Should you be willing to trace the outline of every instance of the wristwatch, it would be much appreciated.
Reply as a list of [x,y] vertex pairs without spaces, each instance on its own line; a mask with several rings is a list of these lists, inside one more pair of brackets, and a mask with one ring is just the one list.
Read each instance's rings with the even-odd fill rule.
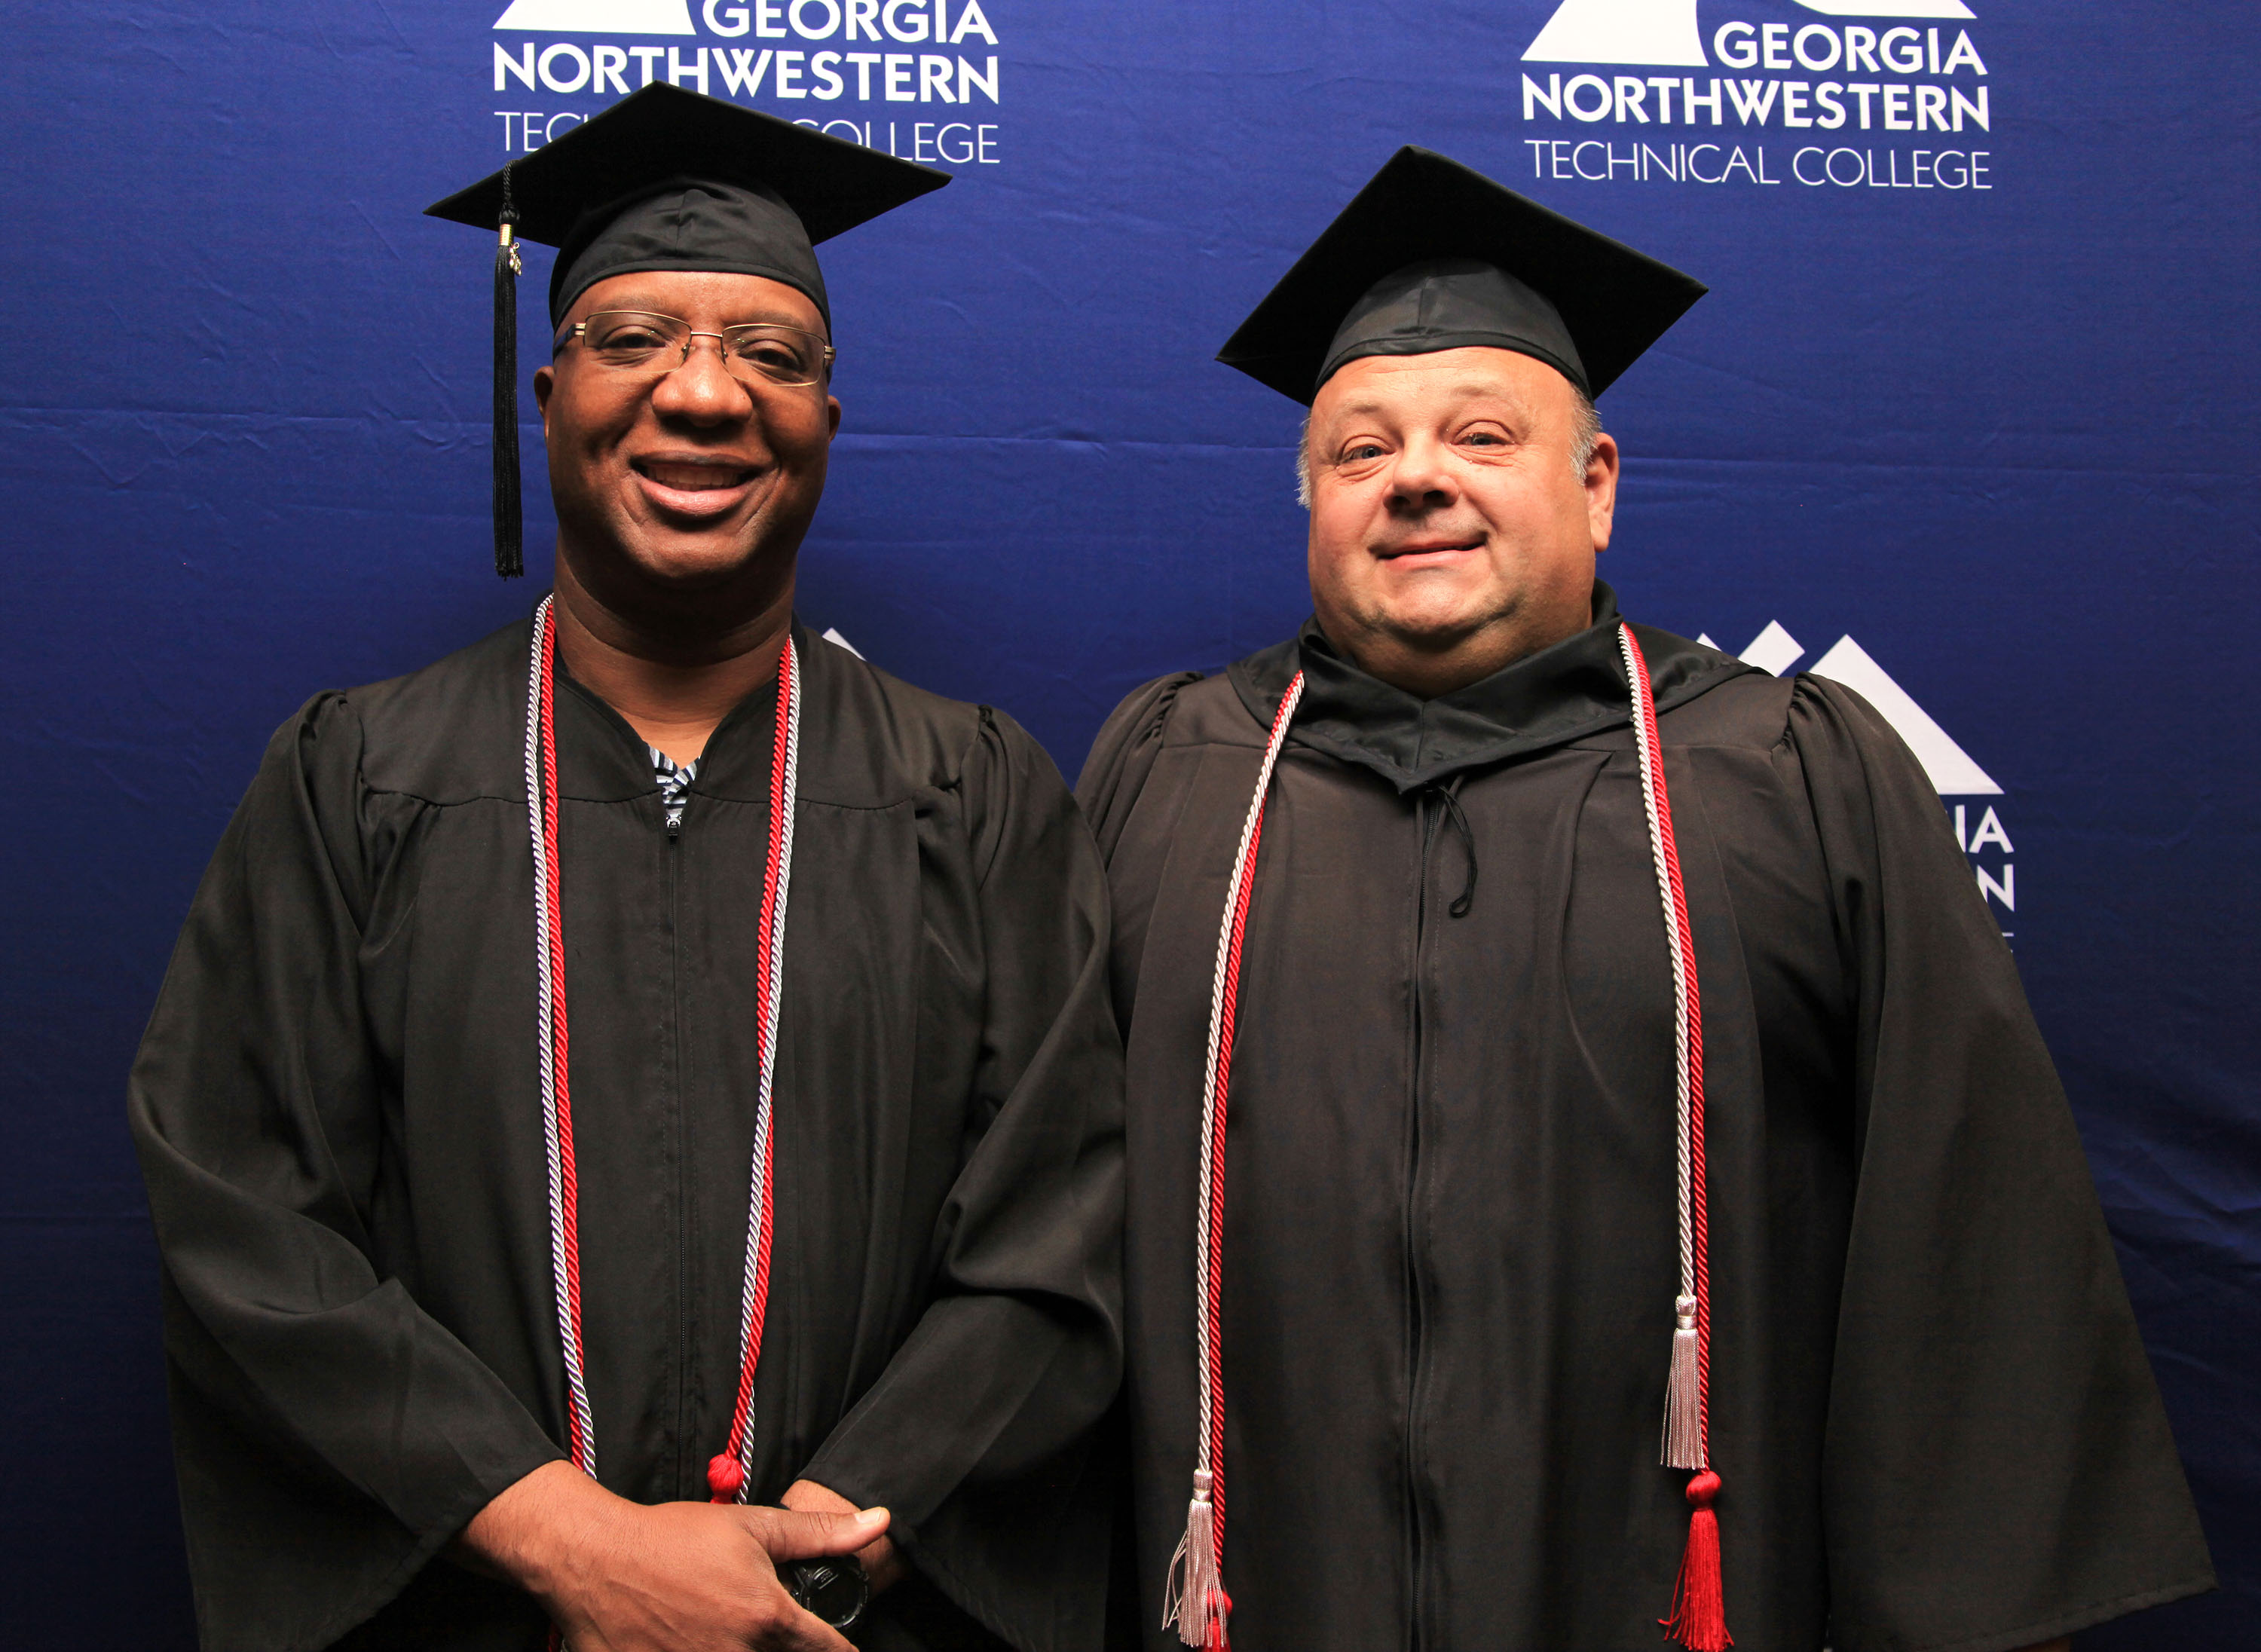
[[836,1630],[846,1628],[858,1621],[870,1600],[870,1582],[859,1558],[848,1555],[790,1562],[783,1569],[782,1579],[790,1595],[802,1607]]

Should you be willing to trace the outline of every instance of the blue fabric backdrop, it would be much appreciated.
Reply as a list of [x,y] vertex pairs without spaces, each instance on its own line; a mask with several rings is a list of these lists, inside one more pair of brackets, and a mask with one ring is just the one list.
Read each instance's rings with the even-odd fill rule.
[[313,690],[406,672],[526,611],[547,570],[546,485],[531,438],[528,584],[486,571],[487,241],[419,209],[657,74],[952,167],[951,189],[829,248],[847,419],[804,568],[805,614],[903,676],[1012,710],[1072,772],[1116,698],[1165,669],[1218,664],[1288,633],[1305,611],[1289,405],[1208,360],[1238,319],[1373,169],[1403,141],[1437,147],[1704,277],[1716,290],[1604,403],[1627,457],[1619,541],[1604,563],[1632,614],[1790,667],[1821,661],[1898,709],[1963,827],[2068,1082],[2227,1591],[2083,1639],[2087,1647],[2230,1649],[2261,1643],[2261,1179],[2253,719],[2235,679],[2256,596],[2257,50],[2261,20],[2247,0],[1303,0],[719,4],[714,0],[95,0],[12,12],[0,61],[8,122],[0,369],[0,528],[8,548],[0,822],[7,1111],[0,1160],[0,1640],[22,1648],[175,1648],[193,1641],[166,1439],[153,1246],[121,1117],[124,1074],[196,879],[270,730]]

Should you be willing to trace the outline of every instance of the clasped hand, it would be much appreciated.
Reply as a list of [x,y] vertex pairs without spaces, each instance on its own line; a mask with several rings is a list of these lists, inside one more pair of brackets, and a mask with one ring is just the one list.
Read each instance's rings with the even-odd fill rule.
[[[456,1557],[465,1564],[522,1586],[548,1609],[570,1652],[850,1652],[849,1641],[794,1602],[776,1574],[784,1562],[872,1551],[883,1541],[889,1518],[885,1509],[856,1511],[843,1500],[803,1482],[788,1498],[798,1503],[832,1501],[841,1512],[681,1502],[647,1506],[616,1497],[566,1462],[553,1462],[526,1476],[480,1511],[456,1542]],[[866,1568],[890,1563],[883,1546],[866,1557]]]

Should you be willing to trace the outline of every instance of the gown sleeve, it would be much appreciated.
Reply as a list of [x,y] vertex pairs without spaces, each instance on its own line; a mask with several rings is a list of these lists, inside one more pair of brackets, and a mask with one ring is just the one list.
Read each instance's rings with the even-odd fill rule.
[[321,696],[276,734],[197,891],[130,1078],[129,1122],[143,1169],[162,1261],[176,1461],[204,1645],[256,1651],[325,1646],[385,1603],[487,1500],[560,1452],[499,1379],[372,1263],[367,1225],[381,1150],[381,1078],[362,1013],[357,959],[375,875],[364,834],[358,719],[341,698]]
[[1842,1652],[1987,1652],[2021,1648],[2213,1585],[2210,1562],[2067,1103],[2005,943],[1922,770],[1886,723],[1851,690],[1809,676],[1799,679],[1779,760],[1797,765],[1820,834],[1846,968],[1858,987],[1852,1052],[1857,1190],[1844,1278],[1825,1447],[1822,1493],[1836,1647]]
[[1180,691],[1202,679],[1202,673],[1188,672],[1167,675],[1140,686],[1121,702],[1099,731],[1077,784],[1076,797],[1090,822],[1103,858],[1111,863],[1123,828],[1161,750],[1163,734]]
[[965,1161],[937,1228],[935,1299],[879,1378],[804,1469],[805,1476],[865,1506],[886,1505],[918,1565],[967,1610],[1023,1648],[1088,1643],[1098,1622],[1107,1533],[1105,1496],[1088,1447],[1119,1386],[1123,1359],[1120,1253],[1123,1214],[1122,1053],[1108,992],[1109,916],[1104,871],[1074,801],[1044,751],[1006,716],[986,710],[962,781],[986,969],[985,1019]]

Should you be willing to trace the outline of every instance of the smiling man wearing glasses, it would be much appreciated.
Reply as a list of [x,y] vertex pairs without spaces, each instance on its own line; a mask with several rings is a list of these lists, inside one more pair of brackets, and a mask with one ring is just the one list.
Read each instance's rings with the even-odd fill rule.
[[278,733],[200,888],[134,1071],[130,1104],[163,1256],[176,1452],[202,1634],[211,1647],[719,1652],[719,1648],[1083,1648],[1098,1640],[1106,1496],[1086,1446],[1119,1375],[1120,1045],[1107,1002],[1104,873],[1060,777],[1009,718],[912,689],[793,623],[794,568],[838,424],[829,303],[811,245],[939,186],[941,175],[671,87],[654,86],[434,212],[498,227],[498,565],[519,562],[511,300],[520,238],[556,242],[552,362],[535,375],[559,523],[555,592],[525,621],[406,679],[315,698]]

